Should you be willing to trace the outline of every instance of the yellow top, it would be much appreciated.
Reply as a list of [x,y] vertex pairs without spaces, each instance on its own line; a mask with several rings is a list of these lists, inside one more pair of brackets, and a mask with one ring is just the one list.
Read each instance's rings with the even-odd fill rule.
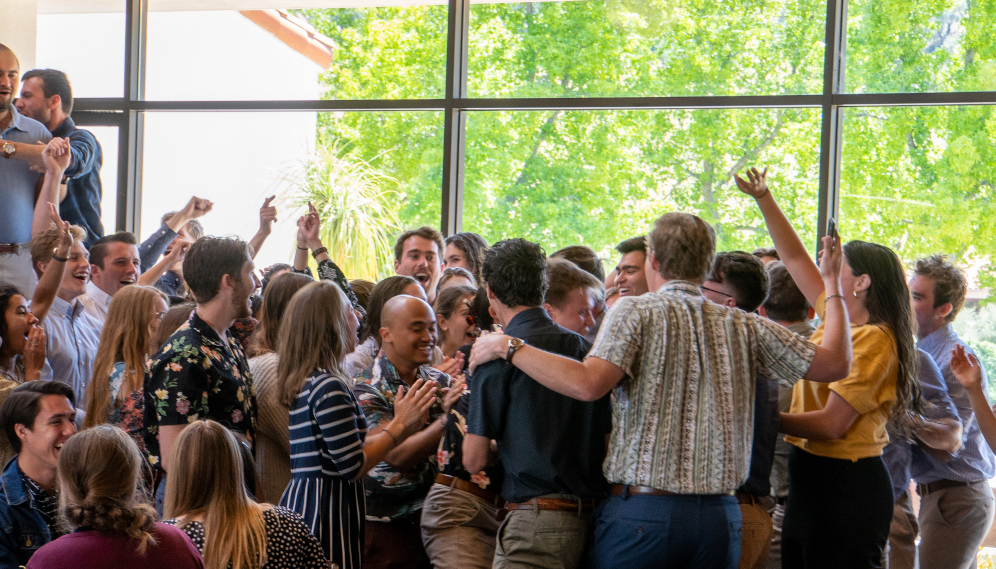
[[[824,409],[832,390],[861,414],[840,440],[812,441],[786,435],[785,441],[818,456],[852,460],[881,455],[889,440],[885,425],[897,400],[896,391],[899,369],[896,343],[894,333],[888,326],[880,324],[851,325],[853,362],[850,374],[845,379],[827,384],[802,380],[796,383],[793,389],[790,413],[799,413]],[[825,292],[816,303],[817,313],[825,320]],[[812,342],[819,344],[824,334],[824,326],[820,325],[811,337]]]

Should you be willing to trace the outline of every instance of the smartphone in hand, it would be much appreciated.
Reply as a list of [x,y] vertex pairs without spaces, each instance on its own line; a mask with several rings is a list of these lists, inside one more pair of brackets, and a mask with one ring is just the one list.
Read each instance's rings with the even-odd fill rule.
[[[838,238],[837,225],[834,217],[831,216],[828,221],[827,230],[826,234],[835,240]],[[831,246],[835,248],[835,245]]]

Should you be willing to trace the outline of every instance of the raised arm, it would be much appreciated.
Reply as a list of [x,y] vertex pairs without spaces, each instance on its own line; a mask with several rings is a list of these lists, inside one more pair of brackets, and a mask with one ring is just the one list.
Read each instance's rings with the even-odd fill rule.
[[149,286],[154,286],[166,271],[178,264],[183,262],[186,253],[190,246],[188,241],[181,239],[176,239],[173,244],[169,254],[142,274],[138,280],[138,284]]
[[966,354],[964,347],[960,345],[953,350],[950,368],[955,378],[966,390],[981,431],[992,452],[996,452],[996,417],[989,405],[984,392],[982,368],[974,354]]
[[62,220],[59,216],[57,205],[48,202],[49,220],[54,223],[59,232],[59,242],[51,260],[40,278],[32,300],[31,310],[35,317],[40,321],[44,320],[57,294],[65,275],[66,263],[74,243],[74,239],[70,231],[70,223]]
[[815,306],[817,299],[824,290],[823,282],[816,264],[810,256],[806,248],[775,200],[766,183],[766,169],[761,173],[754,167],[747,171],[748,180],[735,176],[738,188],[755,199],[763,216],[769,233],[781,259],[795,282],[810,303]]
[[270,205],[276,196],[271,196],[266,198],[260,210],[260,226],[256,235],[249,241],[253,249],[253,258],[255,258],[263,244],[272,231],[272,225],[277,219],[277,211],[276,207]]
[[49,204],[59,204],[61,200],[62,178],[71,158],[68,138],[53,138],[44,148],[40,156],[44,160],[45,172],[40,193],[36,201],[32,222],[32,237],[48,229],[51,223]]
[[842,295],[840,277],[843,261],[843,253],[839,238],[826,236],[823,239],[824,255],[817,273],[821,280],[821,286],[826,292],[825,304],[824,335],[820,344],[816,346],[816,352],[809,369],[803,377],[807,380],[821,382],[831,382],[843,379],[850,373],[853,358],[849,319],[846,304]]

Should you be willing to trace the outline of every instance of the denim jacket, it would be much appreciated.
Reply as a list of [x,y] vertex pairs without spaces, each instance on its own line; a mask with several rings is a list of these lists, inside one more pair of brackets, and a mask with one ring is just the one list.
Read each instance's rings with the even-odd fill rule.
[[20,566],[26,565],[30,557],[43,545],[52,540],[51,532],[43,516],[35,507],[32,499],[19,474],[17,456],[6,465],[0,478],[0,533],[0,569],[15,569]]

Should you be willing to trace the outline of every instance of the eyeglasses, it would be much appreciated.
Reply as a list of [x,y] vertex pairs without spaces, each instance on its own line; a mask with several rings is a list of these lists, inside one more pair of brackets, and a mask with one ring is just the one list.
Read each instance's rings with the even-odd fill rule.
[[[466,317],[466,321],[468,325],[473,326],[477,326],[476,320],[472,314],[468,314]],[[466,299],[462,300],[466,306],[469,310],[473,311],[473,308],[470,302]]]
[[705,291],[709,291],[730,298],[735,298],[734,296],[714,289],[703,286],[700,285],[700,289]]
[[167,311],[162,311],[164,312],[155,312],[153,313],[157,318],[160,321],[164,319],[164,318],[167,313]]

